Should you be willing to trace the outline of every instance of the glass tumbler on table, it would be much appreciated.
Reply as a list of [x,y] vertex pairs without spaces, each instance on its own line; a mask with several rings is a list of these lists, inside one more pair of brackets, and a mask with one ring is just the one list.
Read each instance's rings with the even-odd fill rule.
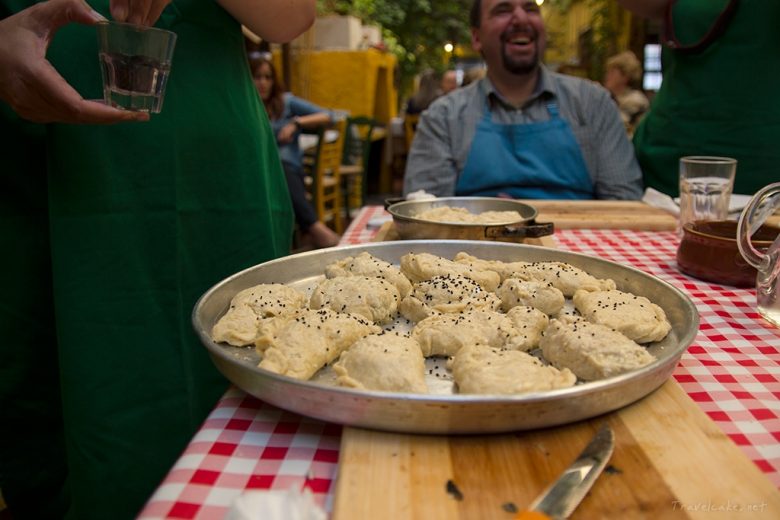
[[679,233],[685,224],[696,221],[721,221],[727,219],[729,203],[734,183],[737,163],[736,159],[725,157],[701,156],[687,156],[681,158],[679,164],[679,180],[680,202]]
[[102,70],[104,101],[109,105],[127,110],[158,113],[162,110],[165,89],[170,71],[172,58],[176,40],[176,34],[170,31],[155,28],[115,22],[102,22],[97,24],[99,48],[99,58]]

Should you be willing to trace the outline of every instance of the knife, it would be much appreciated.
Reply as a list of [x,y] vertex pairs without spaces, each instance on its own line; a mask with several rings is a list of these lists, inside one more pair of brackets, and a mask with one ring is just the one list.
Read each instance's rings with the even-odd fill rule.
[[614,433],[608,425],[604,424],[599,430],[573,463],[565,470],[563,474],[537,497],[527,510],[517,514],[514,520],[544,520],[568,518],[587,493],[606,465],[614,450]]

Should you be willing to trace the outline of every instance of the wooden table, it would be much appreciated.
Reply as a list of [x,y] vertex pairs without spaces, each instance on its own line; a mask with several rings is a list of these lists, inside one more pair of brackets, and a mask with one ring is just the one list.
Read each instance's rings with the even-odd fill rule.
[[[571,518],[714,518],[713,512],[724,518],[780,518],[780,492],[688,396],[672,378],[659,389],[635,404],[609,414],[574,424],[538,431],[476,436],[430,436],[390,433],[344,427],[333,517],[337,520],[374,518],[465,519],[512,518],[512,510],[530,503],[576,456],[603,422],[609,423],[616,435],[616,448],[608,469],[597,482]],[[613,228],[647,230],[674,230],[677,220],[667,213],[639,202],[609,201],[531,201],[540,211],[537,221],[553,221],[557,228]],[[464,495],[460,501],[447,492],[446,483],[451,480]],[[390,222],[379,231],[378,238],[394,238]],[[555,244],[548,239],[542,239],[542,245]]]
[[[732,504],[741,508],[740,515],[728,514],[723,517],[775,518],[780,509],[780,494],[769,481],[683,392],[674,380],[670,380],[658,390],[637,403],[611,414],[571,425],[530,432],[482,436],[424,436],[389,433],[346,427],[342,435],[339,473],[333,519],[398,518],[419,518],[466,519],[511,518],[506,509],[527,505],[568,466],[603,422],[609,423],[616,435],[616,447],[609,466],[571,518],[709,518],[712,511]],[[446,492],[446,482],[452,480],[463,493],[463,500],[456,500]]]
[[637,201],[594,201],[586,200],[564,201],[536,200],[526,200],[522,201],[535,207],[539,213],[536,220],[540,222],[553,221],[557,229],[630,229],[660,231],[665,230],[675,230],[677,222],[676,217],[665,211]]

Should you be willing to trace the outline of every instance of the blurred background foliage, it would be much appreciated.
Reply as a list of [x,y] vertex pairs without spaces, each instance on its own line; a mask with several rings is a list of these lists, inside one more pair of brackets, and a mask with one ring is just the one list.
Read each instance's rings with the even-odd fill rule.
[[442,71],[448,67],[451,55],[444,50],[444,44],[448,42],[470,51],[470,33],[468,15],[473,0],[318,0],[318,14],[331,14],[352,15],[358,17],[365,23],[381,25],[384,44],[398,58],[400,91],[404,92],[408,91],[415,75],[427,68]]
[[[402,96],[409,93],[415,76],[424,70],[430,68],[440,72],[458,61],[478,58],[471,48],[471,34],[469,24],[469,12],[473,0],[318,0],[318,15],[338,14],[356,16],[365,24],[381,26],[384,44],[397,58],[399,66],[398,74],[399,90]],[[640,55],[644,33],[628,13],[613,0],[545,0],[542,8],[548,34],[548,48],[545,61],[555,70],[560,69],[598,81],[602,80],[606,58],[626,48],[634,48]],[[448,53],[444,48],[445,43],[453,43],[454,51]]]

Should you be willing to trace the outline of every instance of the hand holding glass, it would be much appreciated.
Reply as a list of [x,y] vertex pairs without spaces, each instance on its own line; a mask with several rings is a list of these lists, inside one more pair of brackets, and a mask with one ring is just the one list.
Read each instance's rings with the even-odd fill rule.
[[99,55],[102,71],[104,100],[109,105],[127,110],[157,113],[161,112],[177,34],[165,30],[130,24],[111,22],[97,23],[99,46]]

